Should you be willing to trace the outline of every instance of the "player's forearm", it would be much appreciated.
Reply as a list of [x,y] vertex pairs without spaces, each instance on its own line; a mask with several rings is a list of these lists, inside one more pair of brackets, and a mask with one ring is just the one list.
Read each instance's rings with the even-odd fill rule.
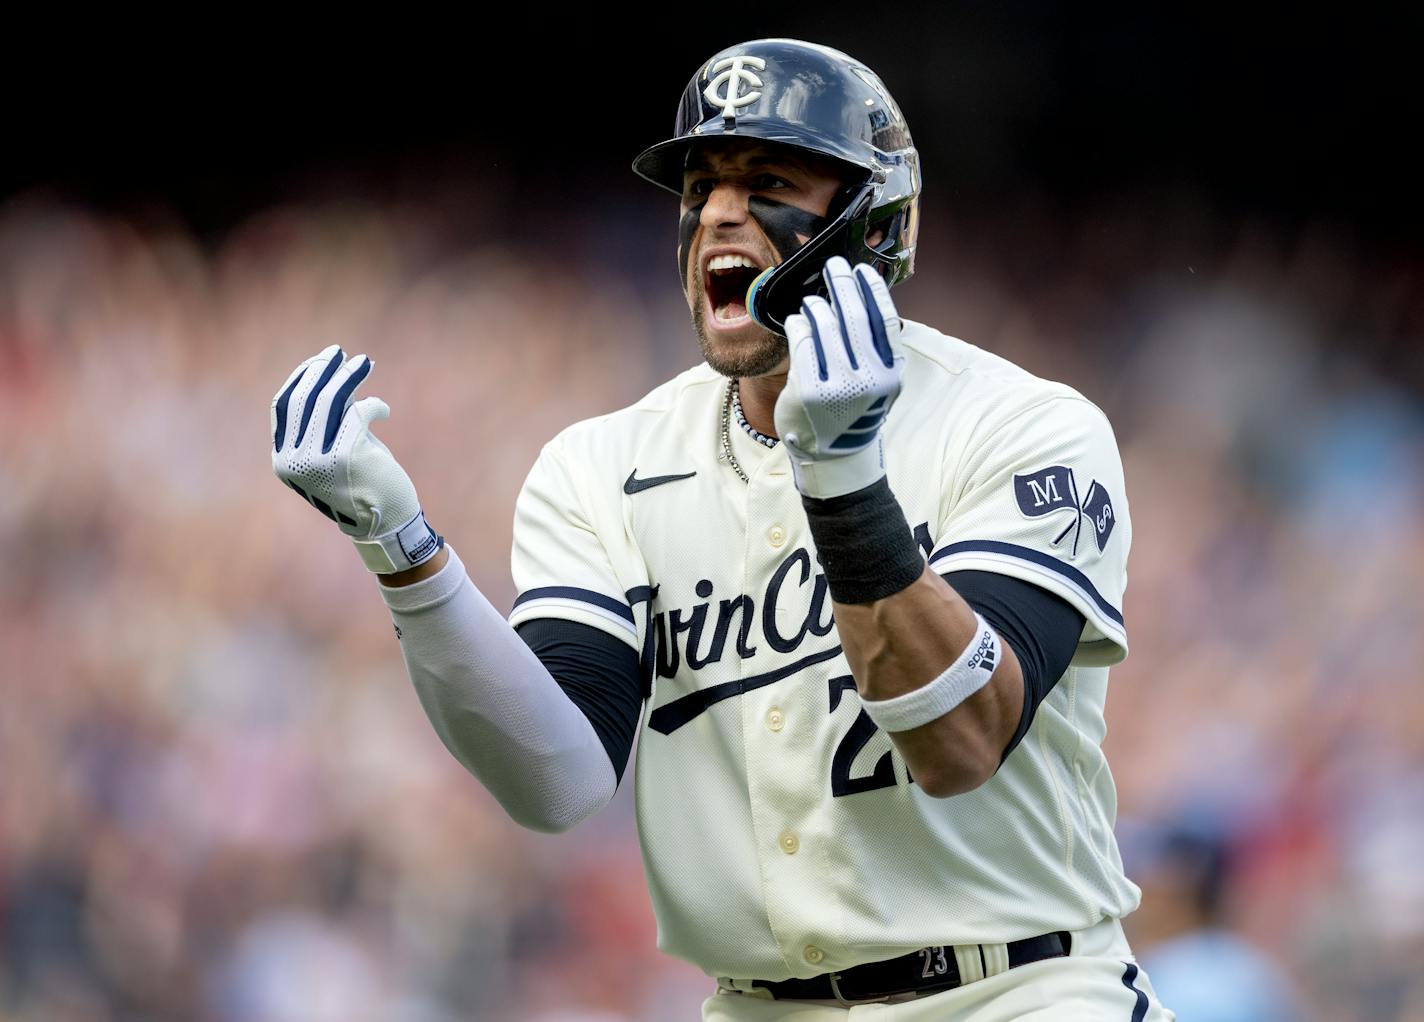
[[614,770],[591,723],[566,696],[526,644],[470,582],[458,557],[452,553],[445,569],[412,585],[382,589],[401,640],[407,668],[424,710],[440,738],[455,758],[480,780],[518,824],[540,831],[565,831],[607,803],[615,789]]
[[884,478],[865,488],[832,498],[802,497],[834,604],[837,628],[867,713],[892,738],[921,789],[940,797],[971,791],[993,775],[1023,713],[1022,682],[1012,651],[998,658],[973,656],[981,638],[975,613],[945,581],[927,568],[897,501]]
[[[862,699],[887,700],[923,687],[959,658],[978,631],[973,609],[939,576],[927,567],[913,584],[890,596],[868,603],[834,603],[836,626]],[[971,790],[992,776],[1019,721],[1023,706],[1023,685],[1014,651],[1004,644],[1002,660],[987,683],[951,711],[922,726],[889,734],[918,784],[931,795],[946,796]]]

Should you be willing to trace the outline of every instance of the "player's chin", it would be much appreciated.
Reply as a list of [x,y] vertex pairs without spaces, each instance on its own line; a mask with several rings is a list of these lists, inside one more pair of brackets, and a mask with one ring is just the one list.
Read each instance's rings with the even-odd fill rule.
[[693,305],[693,319],[703,357],[713,369],[724,376],[742,378],[764,375],[784,367],[788,353],[787,340],[763,327],[747,314],[728,316],[725,309],[719,318],[705,299]]

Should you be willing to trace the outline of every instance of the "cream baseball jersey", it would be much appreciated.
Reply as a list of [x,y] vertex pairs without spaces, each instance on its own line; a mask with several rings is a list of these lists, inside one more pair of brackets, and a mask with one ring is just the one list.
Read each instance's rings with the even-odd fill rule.
[[1038,710],[1029,733],[988,782],[969,793],[938,800],[919,790],[887,736],[864,713],[838,640],[829,596],[784,450],[765,448],[734,426],[729,436],[748,483],[719,457],[727,381],[705,365],[689,370],[623,411],[575,424],[546,445],[517,502],[513,564],[518,596],[511,623],[549,616],[582,622],[622,638],[640,653],[647,692],[635,774],[639,832],[662,948],[716,976],[773,980],[808,977],[939,945],[1010,941],[1123,916],[1137,905],[1138,890],[1124,877],[1114,837],[1115,791],[1101,748],[1108,667],[1127,654],[1122,603],[1131,530],[1120,460],[1110,425],[1097,408],[1069,387],[1044,380],[969,344],[907,320],[900,343],[906,357],[902,391],[883,428],[888,480],[931,567],[943,574],[966,568],[1004,573],[1048,589],[1074,605],[1087,621],[1073,662]]

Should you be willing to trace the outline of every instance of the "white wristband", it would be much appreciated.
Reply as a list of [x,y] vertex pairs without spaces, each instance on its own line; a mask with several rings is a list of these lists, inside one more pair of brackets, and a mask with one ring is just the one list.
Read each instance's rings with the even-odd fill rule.
[[883,700],[862,700],[861,706],[879,729],[888,733],[908,731],[928,723],[948,713],[986,684],[1001,658],[1001,644],[997,635],[980,614],[975,613],[976,632],[959,658],[931,682],[906,694]]
[[434,556],[443,545],[443,539],[429,527],[421,510],[400,528],[370,540],[352,539],[366,567],[373,573],[393,573],[414,567]]

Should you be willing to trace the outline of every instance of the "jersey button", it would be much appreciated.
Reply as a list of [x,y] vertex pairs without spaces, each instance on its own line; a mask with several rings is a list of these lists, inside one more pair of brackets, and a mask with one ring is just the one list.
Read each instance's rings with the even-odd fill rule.
[[787,537],[786,532],[782,525],[776,524],[771,527],[767,533],[767,539],[770,545],[774,548],[780,548],[785,542]]
[[774,732],[778,732],[783,729],[785,722],[785,718],[782,710],[778,708],[773,708],[767,713],[766,720],[766,724],[769,729]]
[[780,834],[779,843],[780,847],[783,852],[789,855],[795,854],[799,849],[799,838],[792,832],[788,830]]
[[813,945],[808,945],[804,950],[804,957],[807,962],[814,965],[821,963],[825,956],[823,951],[819,948]]

